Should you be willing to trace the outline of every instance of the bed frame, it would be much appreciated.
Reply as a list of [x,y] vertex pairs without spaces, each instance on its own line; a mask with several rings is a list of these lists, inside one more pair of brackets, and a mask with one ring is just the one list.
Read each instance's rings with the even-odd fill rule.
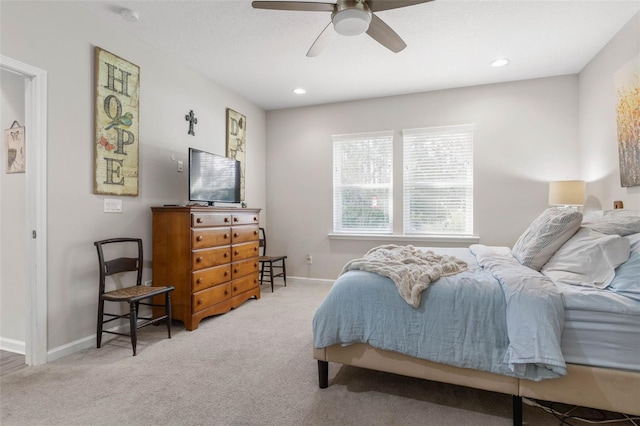
[[408,356],[398,353],[374,348],[366,344],[358,344],[346,346],[334,345],[319,349],[314,348],[314,357],[318,362],[319,388],[328,388],[328,362],[332,362],[412,377],[464,386],[512,395],[513,399],[513,426],[522,426],[522,397],[589,407],[640,416],[640,372],[567,364],[567,375],[556,379],[550,379],[537,382],[476,370],[454,367]]

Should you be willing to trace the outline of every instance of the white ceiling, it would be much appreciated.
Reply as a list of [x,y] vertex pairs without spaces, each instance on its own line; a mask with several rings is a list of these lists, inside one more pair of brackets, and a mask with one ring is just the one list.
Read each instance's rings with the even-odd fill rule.
[[[267,110],[509,81],[578,73],[594,56],[640,9],[640,1],[586,0],[560,0],[548,1],[526,0],[440,0],[404,8],[376,13],[403,38],[409,47],[395,55],[365,34],[353,37],[338,36],[318,57],[308,58],[305,53],[330,20],[330,13],[262,10],[252,9],[250,0],[148,1],[110,1],[77,1],[81,6],[206,76],[212,80]],[[120,19],[120,8],[129,8],[139,13],[139,22],[133,23]],[[509,57],[512,63],[504,68],[490,68],[489,63],[496,57]],[[291,93],[295,87],[304,87],[308,93],[302,96]]]

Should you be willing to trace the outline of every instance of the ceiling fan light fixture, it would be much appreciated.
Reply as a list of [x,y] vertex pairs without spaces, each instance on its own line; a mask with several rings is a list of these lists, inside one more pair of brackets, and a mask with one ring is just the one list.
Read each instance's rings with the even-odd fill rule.
[[360,35],[368,30],[372,17],[370,11],[357,8],[352,8],[348,9],[344,9],[336,12],[332,19],[335,31],[341,35],[350,36]]

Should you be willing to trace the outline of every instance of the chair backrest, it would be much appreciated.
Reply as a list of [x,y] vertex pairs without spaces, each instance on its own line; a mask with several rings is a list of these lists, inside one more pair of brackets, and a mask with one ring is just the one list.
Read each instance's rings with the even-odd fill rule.
[[259,230],[259,246],[261,250],[259,254],[261,256],[265,256],[266,254],[266,234],[264,228],[260,227]]
[[[105,293],[105,277],[118,273],[130,271],[137,271],[136,285],[142,285],[143,253],[142,239],[136,238],[114,238],[93,242],[97,249],[100,272],[99,285],[99,294]],[[137,244],[137,257],[119,257],[107,260],[105,258],[103,246],[115,243],[133,243]]]

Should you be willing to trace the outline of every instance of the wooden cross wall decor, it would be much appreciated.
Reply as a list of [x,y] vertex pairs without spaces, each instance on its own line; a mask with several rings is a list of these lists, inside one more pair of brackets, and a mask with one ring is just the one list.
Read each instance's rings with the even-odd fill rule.
[[193,110],[189,110],[189,114],[185,115],[185,121],[189,121],[189,125],[188,134],[195,136],[194,127],[194,125],[198,123],[198,121],[194,114]]

